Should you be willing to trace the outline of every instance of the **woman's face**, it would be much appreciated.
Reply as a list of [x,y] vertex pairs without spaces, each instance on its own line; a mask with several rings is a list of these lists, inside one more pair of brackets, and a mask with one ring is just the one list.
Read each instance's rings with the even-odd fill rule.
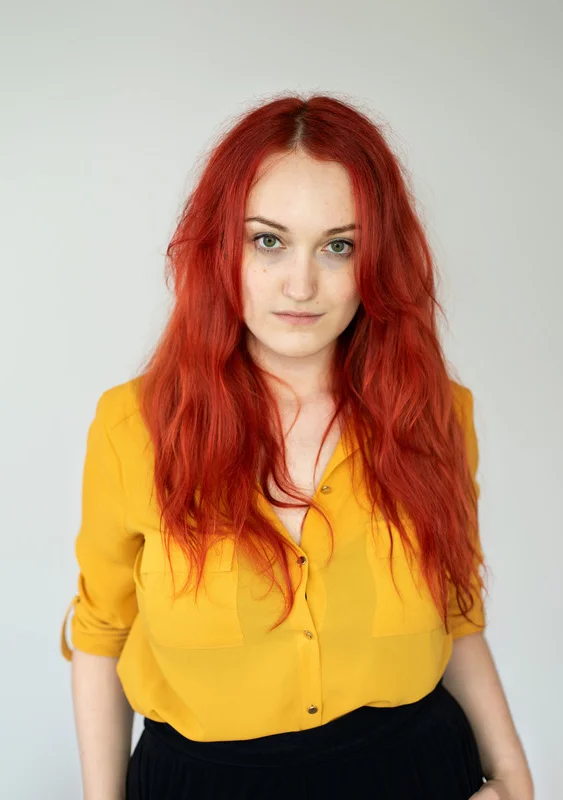
[[[296,359],[313,373],[328,366],[335,341],[352,320],[361,302],[353,273],[355,207],[351,184],[346,170],[339,163],[318,161],[301,152],[270,156],[263,161],[248,197],[245,212],[245,241],[243,254],[242,277],[244,318],[248,329],[248,349],[272,370],[293,373]],[[284,311],[302,311],[321,315],[311,324],[292,324],[275,314]]]

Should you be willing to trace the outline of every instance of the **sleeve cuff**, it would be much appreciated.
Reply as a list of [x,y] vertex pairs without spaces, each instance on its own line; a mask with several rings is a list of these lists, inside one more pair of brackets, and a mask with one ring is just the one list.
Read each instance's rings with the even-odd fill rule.
[[68,662],[72,661],[72,655],[75,649],[94,655],[118,658],[123,650],[129,631],[112,631],[111,635],[102,636],[97,632],[89,632],[80,628],[80,622],[74,614],[71,620],[71,630],[70,643],[67,634],[67,626],[71,611],[75,610],[79,599],[79,595],[75,595],[67,609],[62,625],[60,647],[63,656]]

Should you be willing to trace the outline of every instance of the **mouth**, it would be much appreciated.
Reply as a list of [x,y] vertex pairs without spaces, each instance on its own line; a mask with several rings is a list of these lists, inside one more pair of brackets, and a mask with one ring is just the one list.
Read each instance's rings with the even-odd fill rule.
[[280,313],[274,312],[275,315],[281,320],[288,323],[296,325],[301,324],[312,324],[321,318],[324,314],[310,314]]

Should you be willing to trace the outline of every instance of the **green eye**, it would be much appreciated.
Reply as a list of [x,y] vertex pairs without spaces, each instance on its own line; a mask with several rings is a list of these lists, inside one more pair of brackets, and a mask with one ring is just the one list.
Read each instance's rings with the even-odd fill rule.
[[257,249],[263,251],[270,251],[281,249],[276,247],[270,246],[272,242],[279,241],[278,237],[274,235],[270,234],[262,234],[254,238],[253,241],[256,242],[261,239],[265,240],[269,242],[266,246],[259,244],[257,245]]
[[[279,251],[284,248],[274,246],[276,242],[281,243],[279,238],[273,234],[269,233],[255,236],[252,241],[256,243],[256,249],[264,253],[270,253]],[[335,256],[342,258],[348,258],[352,253],[354,249],[354,243],[348,240],[342,239],[338,239],[329,243],[328,247],[333,247],[337,249],[329,250],[329,254]],[[345,250],[346,246],[350,249]],[[263,243],[259,242],[263,239]]]
[[344,247],[347,245],[349,246],[350,250],[342,252],[342,250],[332,251],[332,254],[341,256],[345,256],[350,255],[353,250],[353,243],[346,240],[341,239],[339,240],[335,240],[330,243],[329,246]]

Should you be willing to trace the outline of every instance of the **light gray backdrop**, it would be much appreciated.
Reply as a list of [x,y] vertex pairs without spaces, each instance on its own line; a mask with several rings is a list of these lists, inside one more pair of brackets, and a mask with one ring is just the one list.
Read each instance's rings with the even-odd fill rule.
[[0,795],[11,800],[75,800],[81,796],[68,664],[59,653],[59,625],[77,586],[73,546],[79,523],[81,479],[87,429],[101,391],[130,378],[162,327],[170,301],[163,280],[164,252],[198,158],[231,117],[282,89],[339,92],[378,117],[410,171],[443,279],[440,291],[451,325],[443,334],[447,355],[473,393],[480,448],[481,535],[492,573],[488,636],[535,777],[538,800],[563,796],[561,712],[562,638],[563,339],[561,243],[563,16],[559,1],[405,2],[283,0],[279,2],[197,0],[77,3],[37,1],[4,5],[0,53],[1,175],[2,364],[1,421],[2,515],[0,581],[1,644]]

